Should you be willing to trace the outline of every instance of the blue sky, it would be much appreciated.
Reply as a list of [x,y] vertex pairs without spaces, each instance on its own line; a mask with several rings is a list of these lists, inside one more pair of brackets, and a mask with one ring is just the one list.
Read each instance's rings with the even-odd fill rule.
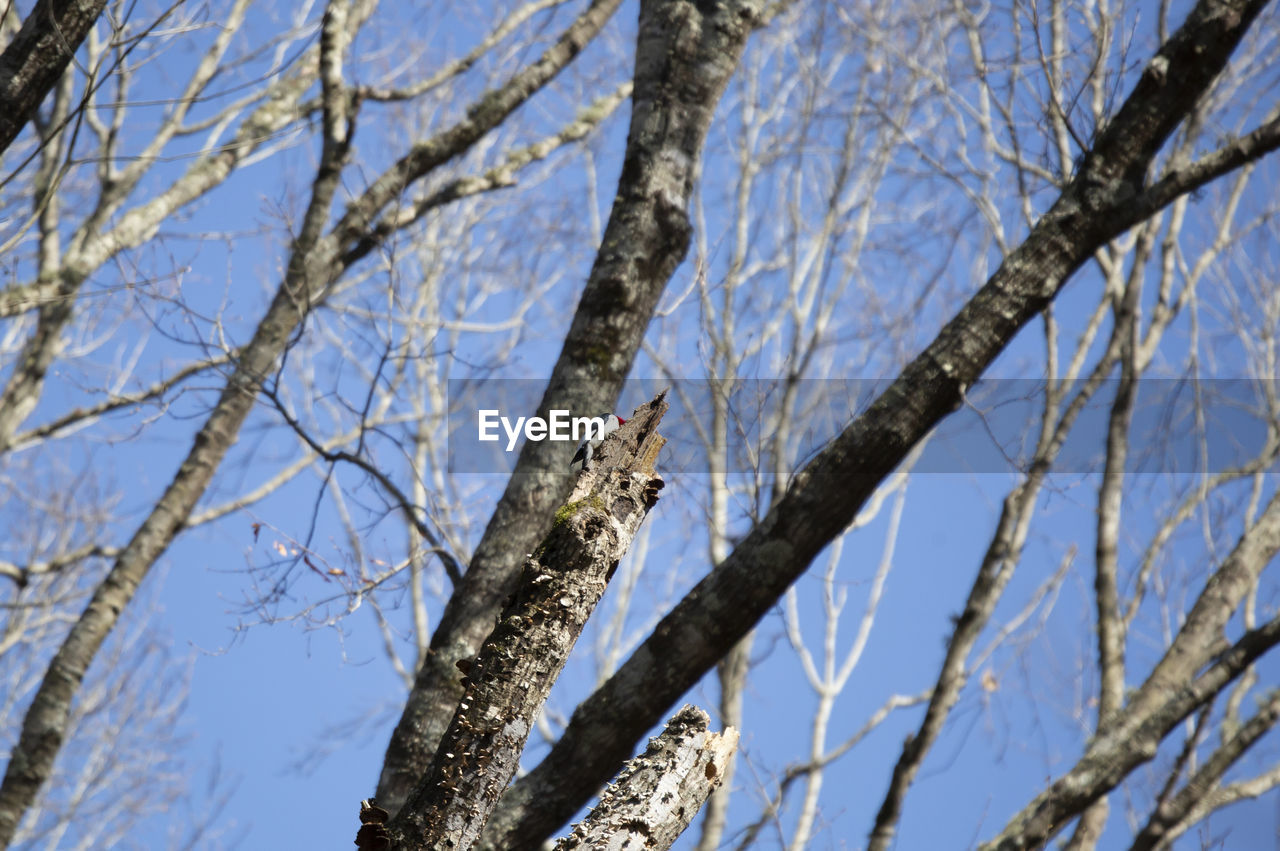
[[[182,535],[164,556],[141,601],[156,607],[147,629],[170,647],[175,667],[190,659],[189,697],[172,735],[195,814],[227,796],[202,847],[346,847],[356,831],[359,800],[371,794],[404,694],[370,604],[343,594],[352,575],[403,558],[406,531],[377,490],[357,469],[337,467],[341,504],[321,468],[309,469],[254,506]],[[367,369],[392,349],[376,387],[385,388],[400,366],[428,363],[432,381],[461,376],[545,379],[560,347],[616,184],[626,129],[625,105],[591,137],[533,168],[520,187],[438,215],[396,246],[394,260],[317,312],[291,356],[283,387],[296,414],[323,435],[350,428],[368,393]],[[1097,475],[1077,468],[1052,477],[1023,560],[992,625],[1020,613],[1073,547],[1079,552],[1064,580],[974,676],[908,797],[897,846],[902,849],[967,847],[994,834],[1017,809],[1074,761],[1094,719],[1087,712],[1092,654],[1090,576]],[[795,145],[765,162],[752,195],[748,259],[767,265],[741,294],[738,342],[749,346],[787,306],[787,266],[767,263],[813,235],[856,103],[870,118],[858,162],[875,158],[878,89],[895,93],[907,59],[889,57],[883,85],[863,83],[871,55],[836,21],[802,24],[803,49],[763,38],[746,61],[765,89],[731,86],[707,146],[699,213],[703,239],[673,277],[648,341],[685,378],[703,378],[709,359],[697,297],[682,299],[700,276],[723,282],[730,261],[743,102],[794,89],[818,102],[804,134],[786,131],[786,114],[761,131]],[[198,344],[246,341],[278,282],[287,242],[282,225],[296,219],[316,152],[306,136],[281,154],[245,169],[165,226],[160,238],[92,276],[79,329],[120,322],[108,343],[60,365],[30,424],[96,397],[141,345],[137,382],[143,385],[200,354]],[[863,198],[850,191],[851,216],[874,201],[868,243],[855,255],[852,230],[834,240],[820,293],[832,293],[835,323],[808,376],[880,379],[894,374],[999,261],[991,235],[965,198],[981,179],[947,180],[928,166],[930,155],[950,166],[979,145],[971,126],[923,95],[904,116],[915,134]],[[930,685],[1013,476],[980,469],[911,476],[890,576],[863,657],[833,712],[828,748],[856,732],[890,694],[916,694]],[[32,475],[49,487],[121,494],[104,536],[121,544],[171,476],[223,382],[216,370],[192,380],[164,411],[130,411],[28,456]],[[780,607],[763,620],[755,643],[731,833],[751,821],[787,766],[804,758],[815,698],[787,641]],[[706,573],[705,477],[671,481],[647,523],[648,547],[626,631],[634,645],[654,618]],[[920,721],[919,707],[898,711],[828,770],[813,848],[862,847],[904,737]],[[413,4],[389,4],[356,42],[357,80],[403,63],[409,46],[426,66],[466,51],[492,10],[449,3],[432,15]],[[603,37],[502,131],[504,144],[526,143],[558,128],[581,104],[627,77],[637,8],[627,3]],[[1159,368],[1180,377],[1195,350],[1205,378],[1251,375],[1225,284],[1244,280],[1235,254],[1205,294],[1196,329],[1180,318],[1162,347]],[[215,505],[250,490],[297,456],[298,441],[264,403],[248,424],[202,505]],[[353,193],[419,134],[461,111],[461,99],[412,108],[368,106],[358,132],[360,161],[345,178]],[[839,647],[852,643],[889,526],[888,510],[844,539],[834,585],[848,596]],[[1184,529],[1167,575],[1201,577],[1237,532],[1244,486],[1225,489],[1205,515],[1206,534]],[[1191,474],[1129,478],[1122,558],[1132,566],[1174,497],[1195,484]],[[444,321],[500,322],[527,298],[520,320],[499,334],[393,327],[358,311],[401,309],[428,278]],[[616,581],[551,698],[553,725],[596,685],[598,636],[620,600]],[[1206,829],[1226,848],[1269,848],[1280,826],[1273,793],[1215,816]],[[473,546],[504,481],[498,476],[458,476],[442,494],[425,482]],[[573,7],[535,17],[536,43],[483,64],[459,86],[468,95],[534,55],[569,19]],[[416,425],[405,416],[368,435],[365,451],[407,489],[413,476],[399,447]],[[1093,267],[1083,271],[1054,306],[1065,337],[1074,337],[1098,299],[1102,278]],[[1043,376],[1043,331],[1030,326],[990,371],[1003,378]],[[195,53],[175,46],[140,73],[134,99],[166,96]],[[796,587],[802,634],[815,653],[820,649],[823,554]],[[777,332],[743,364],[743,376],[765,382],[779,376],[791,334],[812,332],[809,322]],[[382,599],[395,652],[412,660],[408,591],[394,582]],[[1139,771],[1133,789],[1116,796],[1103,848],[1126,846],[1125,800],[1142,815],[1152,781]],[[1205,243],[1223,189],[1214,186],[1188,208],[1187,254]],[[146,818],[130,838],[137,847],[168,847],[186,812]],[[176,160],[158,166],[139,192],[144,198],[183,169],[198,136],[174,144]],[[1263,164],[1241,205],[1249,215],[1268,209],[1276,165]],[[1241,250],[1261,268],[1275,262],[1274,225],[1267,222]],[[281,11],[256,8],[238,49],[277,30]],[[1144,5],[1123,12],[1142,56],[1154,15]],[[426,571],[430,618],[438,617],[447,583],[436,565]],[[1164,613],[1152,603],[1137,621],[1154,654]],[[631,375],[657,384],[669,380],[653,357],[641,355]],[[1275,734],[1259,744],[1242,770],[1275,763]],[[685,698],[714,711],[717,687],[709,677]],[[1023,231],[1011,183],[1002,202],[1014,241]],[[227,80],[228,97],[262,68],[257,56]],[[417,378],[400,384],[390,409],[409,412]],[[10,529],[31,521],[15,501],[0,511]],[[497,149],[479,152],[459,166],[464,173],[492,163]],[[751,504],[735,499],[731,533],[744,530]],[[787,837],[797,823],[798,790],[779,820]],[[146,137],[147,107],[131,110],[128,131]],[[1032,88],[1017,101],[1027,123],[1038,108]],[[959,47],[921,24],[920,43]],[[358,554],[342,524],[345,509],[360,532]],[[916,25],[900,20],[885,29],[906,39]],[[786,226],[783,210],[797,202],[801,223]],[[485,215],[478,226],[455,231],[463,215]],[[760,847],[779,847],[777,828],[766,828]],[[1263,589],[1260,612],[1275,608],[1274,589]],[[1276,662],[1265,662],[1260,681],[1276,682]],[[298,560],[304,543],[319,569]],[[527,764],[547,749],[535,740]],[[1010,180],[996,163],[993,183]],[[696,825],[678,847],[693,847]]]

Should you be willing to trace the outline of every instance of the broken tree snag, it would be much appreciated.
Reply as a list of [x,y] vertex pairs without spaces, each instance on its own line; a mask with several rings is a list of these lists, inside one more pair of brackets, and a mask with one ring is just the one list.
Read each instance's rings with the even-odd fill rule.
[[580,476],[564,507],[556,514],[557,522],[566,508],[584,499],[607,475],[612,468],[625,466],[656,479],[661,487],[661,480],[654,471],[658,452],[667,441],[656,432],[656,426],[670,406],[665,401],[667,390],[663,389],[651,402],[637,408],[625,422],[598,447],[591,461]]
[[663,733],[650,741],[647,750],[627,762],[615,781],[608,786],[584,821],[574,826],[572,833],[555,844],[555,851],[594,849],[661,851],[668,848],[687,827],[713,790],[720,784],[728,761],[737,747],[739,735],[735,728],[729,727],[721,734],[708,731],[709,718],[701,709],[686,704],[668,723]]
[[604,440],[589,469],[581,475],[568,502],[557,513],[552,530],[525,562],[520,584],[466,675],[466,689],[429,770],[388,827],[394,849],[469,848],[476,842],[498,798],[515,773],[536,712],[541,707],[582,630],[663,485],[653,465],[664,441],[656,429],[668,407],[664,392],[634,412],[631,419]]

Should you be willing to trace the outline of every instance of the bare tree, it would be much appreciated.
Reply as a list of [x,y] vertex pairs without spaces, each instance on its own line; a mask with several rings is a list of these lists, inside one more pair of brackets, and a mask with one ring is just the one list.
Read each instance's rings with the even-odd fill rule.
[[[1134,845],[1160,848],[1229,804],[1274,788],[1276,769],[1248,756],[1280,715],[1254,666],[1280,638],[1263,571],[1276,552],[1278,409],[1269,381],[1250,397],[1266,437],[1248,458],[1215,467],[1212,375],[1275,375],[1274,211],[1265,156],[1280,145],[1274,8],[1259,0],[1202,0],[1187,14],[1057,0],[1010,6],[641,0],[637,29],[608,1],[529,0],[454,19],[468,45],[425,66],[401,61],[413,11],[339,0],[284,12],[237,2],[90,17],[73,64],[48,80],[45,108],[16,112],[0,209],[4,209],[0,416],[8,524],[28,529],[0,554],[11,681],[0,824],[4,844],[96,840],[82,817],[100,747],[120,733],[79,723],[104,693],[129,723],[168,724],[174,704],[148,704],[96,663],[146,580],[179,537],[250,518],[245,610],[252,622],[339,628],[363,607],[405,689],[361,839],[370,846],[536,848],[616,776],[619,785],[563,846],[625,838],[608,826],[643,818],[670,844],[710,794],[699,847],[814,844],[846,756],[886,724],[911,726],[896,763],[863,770],[883,789],[866,802],[870,847],[886,848],[910,825],[909,792],[963,700],[1007,701],[1007,668],[1063,617],[1090,640],[1072,661],[1071,757],[1042,792],[970,826],[997,848],[1039,847],[1066,830],[1070,847],[1096,847],[1121,800]],[[911,570],[900,554],[935,432],[956,411],[996,426],[979,383],[998,358],[1001,372],[1035,377],[1039,407],[1021,434],[971,583],[946,633],[943,662],[901,651],[909,687],[875,685],[869,714],[838,739],[832,725],[891,610],[884,595]],[[706,544],[674,567],[646,562],[666,527],[646,516],[662,469],[644,415],[615,443],[629,453],[575,479],[563,443],[526,441],[501,494],[449,468],[450,378],[514,377],[532,351],[543,357],[524,375],[546,383],[536,412],[612,410],[637,364],[668,376],[678,405],[695,362],[712,403],[693,429],[710,473],[702,486],[679,481],[684,538]],[[780,761],[751,723],[761,633],[778,641],[812,697],[803,751]],[[1156,495],[1126,473],[1165,443],[1145,431],[1143,388],[1164,375],[1190,384],[1184,431],[1198,438],[1196,471],[1171,470]],[[1090,536],[1062,540],[1044,513],[1090,410],[1107,409],[1089,496]],[[694,712],[680,712],[647,757],[630,762],[639,741],[714,669],[721,726],[742,730],[741,757]],[[805,392],[808,379],[895,376],[834,417]],[[136,491],[79,484],[130,473],[96,446],[190,445],[148,461]],[[602,650],[591,686],[571,683],[538,715],[580,632]],[[678,777],[684,811],[618,815],[616,807]],[[278,496],[310,506],[304,528],[284,527],[264,508]],[[21,484],[54,469],[70,481],[63,500]],[[622,578],[608,618],[587,619],[616,568]],[[508,789],[532,730],[548,745]],[[1198,524],[1204,544],[1192,558],[1172,545]],[[262,199],[254,169],[269,161],[279,178]],[[1053,566],[1030,581],[1017,567],[1033,555]],[[10,14],[4,56],[27,48]],[[855,593],[847,576],[853,559],[870,560]],[[1233,333],[1229,368],[1218,353],[1225,328]],[[152,77],[174,47],[188,57]],[[1088,605],[1061,603],[1075,583]],[[663,587],[646,599],[642,575]]]

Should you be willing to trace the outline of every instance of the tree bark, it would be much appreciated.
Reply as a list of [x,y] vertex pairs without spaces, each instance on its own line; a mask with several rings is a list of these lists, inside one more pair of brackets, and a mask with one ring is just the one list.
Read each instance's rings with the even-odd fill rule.
[[[721,658],[769,609],[831,539],[845,528],[877,486],[936,424],[962,404],[965,392],[1029,320],[1044,308],[1097,248],[1154,212],[1143,188],[1146,173],[1164,142],[1213,82],[1264,5],[1264,0],[1202,0],[1160,50],[1052,207],[986,283],[880,397],[797,476],[783,497],[729,557],[684,598],[614,676],[578,708],[563,736],[542,763],[509,790],[485,833],[485,849],[528,846],[548,835],[589,798],[667,708]],[[890,831],[897,817],[882,822]]]
[[324,143],[306,214],[292,244],[285,276],[251,342],[244,347],[214,410],[196,435],[191,450],[157,503],[118,557],[54,657],[26,715],[0,787],[0,848],[7,845],[49,774],[64,737],[72,700],[92,660],[147,574],[185,524],[237,436],[259,393],[306,316],[347,268],[376,247],[362,242],[386,207],[424,175],[464,152],[557,75],[601,28],[618,0],[600,0],[578,17],[551,47],[501,86],[485,94],[465,118],[438,135],[418,143],[351,202],[330,231],[325,232],[350,141],[352,121],[350,101],[340,79],[340,52],[346,47],[335,18],[327,17],[319,67],[324,75]]
[[7,150],[68,66],[73,56],[106,5],[105,0],[39,0],[12,41],[0,56],[0,154]]
[[[539,408],[541,416],[554,407],[593,414],[613,408],[662,292],[687,250],[691,233],[687,209],[705,137],[716,107],[760,14],[761,2],[692,3],[687,0],[647,0],[641,4],[631,122],[623,168],[609,222],[568,335]],[[386,752],[376,796],[381,806],[395,812],[426,768],[461,695],[454,665],[474,656],[517,577],[523,557],[544,536],[569,487],[571,446],[559,442],[525,443],[515,469],[474,554],[465,577],[449,599]]]
[[[1261,627],[1248,632],[1220,656],[1218,661],[1200,676],[1167,696],[1166,702],[1155,712],[1123,725],[1123,729],[1095,740],[1077,764],[1032,801],[1010,821],[997,838],[980,846],[980,851],[1021,851],[1041,847],[1070,820],[1116,786],[1138,766],[1154,758],[1163,739],[1171,730],[1213,698],[1251,664],[1280,642],[1280,617]],[[1274,716],[1265,711],[1259,716],[1269,724]]]
[[651,740],[645,752],[629,760],[617,779],[600,795],[600,801],[570,835],[557,842],[554,851],[575,851],[579,849],[608,849],[612,851],[666,851],[687,827],[714,789],[721,784],[738,743],[738,731],[730,726],[721,734],[708,732],[709,719],[704,711],[687,705],[673,716],[661,735]]
[[608,583],[664,484],[653,467],[663,441],[656,428],[668,407],[663,394],[636,411],[632,418],[601,445],[596,461],[580,476],[570,500],[559,510],[554,527],[533,554],[526,558],[521,582],[474,662],[468,667],[464,692],[429,770],[387,828],[394,848],[468,849],[476,842],[500,794],[515,774],[536,713],[540,709]]

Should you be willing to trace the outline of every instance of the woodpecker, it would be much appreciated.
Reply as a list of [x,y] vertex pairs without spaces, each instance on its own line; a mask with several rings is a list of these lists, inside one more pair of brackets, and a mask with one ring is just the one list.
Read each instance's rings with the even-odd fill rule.
[[612,413],[604,413],[598,416],[604,421],[604,427],[601,435],[582,442],[571,462],[571,467],[575,467],[580,473],[593,459],[595,451],[603,441],[604,437],[618,429],[626,420]]

